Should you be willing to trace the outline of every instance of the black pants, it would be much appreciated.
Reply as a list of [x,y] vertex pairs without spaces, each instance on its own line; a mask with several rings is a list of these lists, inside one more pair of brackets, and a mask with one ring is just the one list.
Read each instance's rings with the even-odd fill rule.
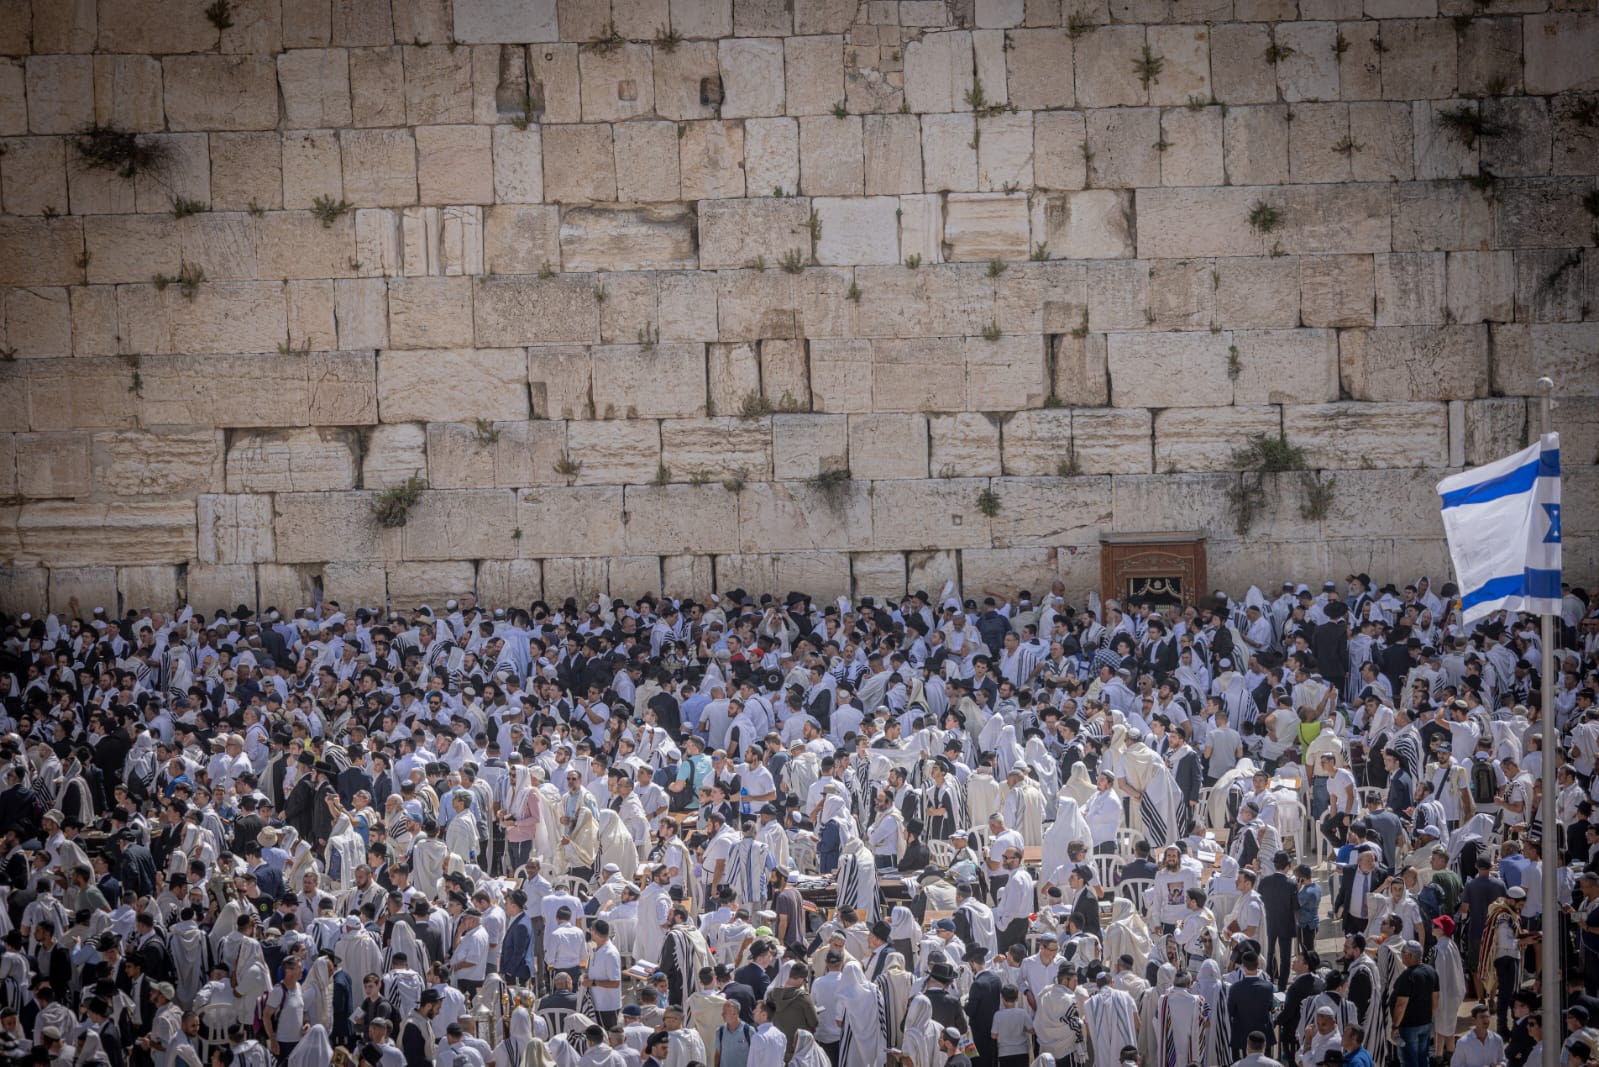
[[[1342,929],[1344,934],[1363,933],[1369,921],[1367,918],[1354,916],[1346,912],[1342,919]],[[1465,958],[1475,958],[1473,955]]]
[[1348,814],[1329,813],[1320,824],[1321,833],[1335,851],[1347,842],[1347,832],[1350,818]]
[[1283,989],[1287,987],[1291,961],[1294,950],[1294,932],[1292,928],[1280,929],[1284,924],[1268,925],[1267,947],[1268,970],[1278,988]]
[[840,1042],[835,1041],[833,1042],[819,1042],[822,1049],[827,1056],[830,1062],[837,1067],[841,1067],[840,1062]]
[[1499,1032],[1503,1037],[1509,1034],[1509,1018],[1512,1001],[1516,990],[1517,959],[1511,957],[1494,959],[1494,968],[1497,984],[1497,1019]]
[[[973,1040],[977,1053],[973,1063],[979,1067],[998,1067],[997,1043],[987,1034],[980,1036],[974,1031]],[[979,1030],[974,1025],[973,1030]]]
[[286,1067],[293,1052],[299,1042],[279,1042],[279,1051],[278,1061],[279,1067]]
[[1012,944],[1025,944],[1029,924],[1027,917],[1020,917],[1010,922],[998,931],[996,939],[999,954],[1004,954]]
[[471,1000],[477,993],[483,983],[483,980],[477,980],[455,979],[456,988],[466,997],[468,1009],[471,1005]]
[[1028,1054],[1024,1053],[1022,1054],[999,1056],[998,1061],[999,1067],[1027,1067],[1030,1059]]
[[606,1010],[594,1009],[594,1016],[599,1025],[609,1030],[617,1025],[620,1014],[619,1010],[604,1011]]

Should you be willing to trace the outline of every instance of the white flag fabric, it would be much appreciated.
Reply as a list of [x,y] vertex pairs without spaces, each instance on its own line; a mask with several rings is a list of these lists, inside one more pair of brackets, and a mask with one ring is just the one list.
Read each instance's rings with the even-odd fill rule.
[[1451,476],[1438,483],[1445,532],[1461,591],[1462,623],[1467,624],[1500,609],[1558,615],[1561,605],[1560,482],[1558,433],[1544,434],[1537,444],[1498,461]]

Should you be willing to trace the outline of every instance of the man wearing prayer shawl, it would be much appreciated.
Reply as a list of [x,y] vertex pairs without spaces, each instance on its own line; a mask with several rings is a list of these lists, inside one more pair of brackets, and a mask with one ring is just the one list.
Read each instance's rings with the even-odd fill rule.
[[1109,975],[1102,972],[1096,979],[1097,990],[1088,999],[1084,1008],[1084,1018],[1087,1041],[1092,1052],[1090,1062],[1096,1065],[1120,1063],[1120,1049],[1137,1044],[1138,1016],[1136,1003],[1131,995],[1109,985]]
[[772,804],[765,804],[758,813],[759,823],[756,836],[760,843],[765,846],[770,857],[775,866],[786,870],[792,868],[790,841],[781,821],[779,808]]
[[[1466,992],[1466,985],[1461,954],[1454,939],[1455,925],[1453,918],[1446,914],[1433,918],[1433,926],[1438,930],[1433,966],[1438,975],[1439,1001],[1434,1017],[1442,1021],[1457,1020]],[[1446,1056],[1454,1044],[1454,1025],[1435,1027],[1435,1053]]]
[[673,926],[666,933],[658,968],[667,975],[671,1003],[681,1005],[686,997],[699,987],[700,969],[711,965],[712,955],[703,934],[690,922],[686,910],[677,907],[672,913]]
[[886,1014],[880,987],[868,982],[860,965],[852,960],[844,965],[840,982],[835,993],[835,1000],[839,1007],[841,1037],[836,1067],[883,1067],[888,1049]]
[[874,922],[880,914],[875,864],[870,849],[861,841],[857,839],[846,844],[838,868],[837,906],[853,908],[865,922]]
[[345,919],[343,933],[334,951],[339,968],[354,978],[363,979],[367,974],[383,974],[383,955],[375,938],[362,926],[360,918],[352,915]]
[[1006,826],[1016,828],[1021,834],[1025,846],[1040,846],[1043,842],[1044,797],[1037,784],[1029,775],[1027,763],[1016,763],[1007,772],[1007,789],[1001,807]]
[[438,830],[431,818],[424,824],[412,843],[410,855],[411,883],[428,898],[437,899],[450,852],[449,846],[432,836]]
[[1075,985],[1075,970],[1071,964],[1062,963],[1057,970],[1056,981],[1043,989],[1038,995],[1034,1019],[1034,1030],[1042,1053],[1054,1056],[1058,1067],[1077,1067],[1079,1051],[1084,1048],[1084,1028]]
[[1159,1045],[1155,1062],[1162,1067],[1185,1067],[1192,1063],[1203,1063],[1208,1041],[1210,1010],[1205,998],[1192,990],[1193,975],[1186,971],[1176,976],[1173,988],[1160,999],[1158,1025]]
[[1165,1057],[1160,1051],[1162,1043],[1160,1011],[1162,998],[1174,988],[1176,968],[1168,963],[1162,963],[1158,968],[1155,984],[1149,987],[1138,1000],[1139,1035],[1138,1048],[1145,1064],[1165,1064]]
[[984,813],[996,813],[1000,811],[1004,788],[1000,782],[995,780],[991,766],[984,765],[977,767],[966,781],[966,812],[973,813],[974,819]]
[[754,821],[745,821],[741,838],[730,847],[724,884],[731,886],[739,903],[753,912],[764,906],[767,899],[770,872],[776,865],[768,849],[756,836]]
[[885,791],[878,794],[876,802],[876,817],[868,832],[868,838],[875,864],[883,866],[895,866],[904,853],[906,842],[904,816],[894,804],[891,795]]
[[663,864],[654,868],[638,899],[638,921],[633,956],[639,960],[646,960],[653,964],[659,962],[671,911],[670,886],[670,869]]
[[897,952],[890,951],[886,956],[885,970],[874,982],[880,994],[883,1007],[883,1021],[886,1032],[886,1039],[890,1047],[899,1047],[903,1037],[905,1019],[913,986],[912,977],[904,968],[903,957]]
[[932,782],[925,796],[928,840],[946,840],[954,830],[970,828],[966,813],[966,794],[954,775],[951,761],[942,756],[933,760],[929,772]]
[[1163,759],[1143,742],[1141,735],[1130,734],[1122,757],[1123,769],[1117,783],[1121,791],[1132,799],[1133,825],[1155,849],[1181,839],[1188,833],[1187,805],[1183,803],[1181,791]]
[[1233,1055],[1227,1029],[1228,1018],[1227,1007],[1228,984],[1222,978],[1220,964],[1213,959],[1207,959],[1200,966],[1193,990],[1204,998],[1211,1023],[1206,1035],[1205,1052],[1197,1061],[1202,1064],[1213,1064],[1223,1067],[1231,1063]]

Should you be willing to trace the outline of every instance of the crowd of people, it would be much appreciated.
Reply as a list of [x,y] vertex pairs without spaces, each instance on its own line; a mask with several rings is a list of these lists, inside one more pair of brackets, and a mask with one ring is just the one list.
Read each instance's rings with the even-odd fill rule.
[[[1522,1067],[1556,1040],[1568,1065],[1599,1062],[1599,707],[1599,600],[1568,586],[1557,628],[1553,708],[1542,707],[1538,620],[1503,613],[1462,628],[1453,585],[1378,585],[1364,575],[1184,605],[1000,592],[818,602],[802,592],[483,605],[472,595],[408,612],[324,603],[282,611],[84,610],[0,617],[0,895],[0,1059],[43,1066],[174,1067],[1107,1067],[1115,1066]],[[1545,760],[1558,762],[1557,828],[1539,820]],[[1538,960],[1562,953],[1567,988],[1541,989]],[[1559,995],[1567,1032],[1543,1035],[1538,1007]],[[1542,915],[1542,878],[1557,878],[1561,915]],[[1539,731],[1552,713],[1562,743],[1546,755]]]

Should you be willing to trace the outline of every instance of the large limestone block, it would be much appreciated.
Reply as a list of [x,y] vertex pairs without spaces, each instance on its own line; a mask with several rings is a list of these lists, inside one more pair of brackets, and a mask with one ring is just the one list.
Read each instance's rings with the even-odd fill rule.
[[757,193],[771,192],[773,196],[792,195],[799,187],[799,141],[797,120],[789,118],[747,119],[744,124],[744,171],[748,190]]
[[1072,411],[1064,408],[1017,411],[1005,421],[1003,429],[1003,474],[1015,476],[1052,476],[1070,467],[1072,452]]
[[629,485],[624,490],[625,544],[629,553],[663,552],[672,553],[701,552],[732,552],[738,549],[737,503],[724,488],[717,484],[695,485],[672,484],[663,486]]
[[1293,120],[1290,127],[1290,180],[1296,182],[1329,182],[1348,181],[1352,173],[1352,157],[1357,154],[1351,149],[1344,151],[1339,148],[1349,136],[1348,105],[1340,103],[1306,103],[1293,108]]
[[849,469],[853,477],[868,480],[899,478],[922,478],[928,475],[928,421],[925,415],[911,413],[897,414],[883,414],[849,415]]
[[1046,342],[1042,335],[1006,336],[993,341],[982,338],[966,338],[964,347],[967,372],[966,408],[978,411],[1002,411],[1042,405],[1049,394]]
[[458,350],[385,351],[379,360],[377,382],[379,410],[383,422],[401,422],[439,420],[461,421],[475,418],[521,420],[529,418],[525,355],[520,349],[468,349]]
[[1510,321],[1514,316],[1514,292],[1516,280],[1515,257],[1513,252],[1465,252],[1447,253],[1447,308],[1454,322]]
[[604,124],[546,126],[543,132],[544,192],[548,200],[561,202],[612,201],[616,199],[615,160],[611,126]]
[[1049,588],[1054,581],[1061,577],[1060,558],[1064,551],[1070,559],[1069,549],[1049,547],[999,549],[965,549],[960,554],[962,587],[974,593],[987,590],[1004,591],[1009,595],[1015,590],[1024,589],[1031,591]]
[[73,354],[71,312],[68,297],[69,290],[63,288],[42,287],[33,289],[12,289],[4,295],[4,334],[7,346],[16,349],[19,356],[65,356]]
[[218,430],[148,432],[131,430],[94,433],[91,443],[94,493],[102,497],[181,497],[222,491],[225,486],[223,432]]
[[762,395],[775,406],[782,409],[808,409],[811,401],[806,342],[796,339],[769,339],[761,342],[759,348]]
[[732,478],[753,481],[766,481],[772,476],[773,436],[769,418],[749,419],[722,416],[702,419],[665,419],[660,424],[661,464],[669,469],[675,479],[703,478],[715,481]]
[[493,128],[492,144],[494,199],[500,203],[537,203],[543,200],[543,166],[542,141],[539,128],[531,125],[525,130],[517,130],[514,126],[498,125]]
[[1339,359],[1337,334],[1329,330],[1302,329],[1294,330],[1232,331],[1232,341],[1238,352],[1238,373],[1234,382],[1233,399],[1236,404],[1285,403],[1323,403],[1339,399]]
[[718,312],[717,277],[716,273],[688,271],[657,275],[656,309],[661,341],[715,341],[718,335]]
[[1033,115],[1030,111],[1014,114],[1005,114],[982,120],[983,135],[978,143],[978,190],[990,192],[1010,191],[1030,187],[1034,184],[1034,150]]
[[1225,257],[1215,260],[1214,322],[1235,328],[1254,328],[1291,327],[1298,324],[1300,316],[1300,266],[1298,261],[1282,257]]
[[[1525,447],[1531,426],[1528,401],[1518,396],[1467,401],[1458,405],[1462,410],[1461,422],[1463,429],[1460,454],[1451,456],[1451,465],[1482,465]],[[1592,448],[1585,450],[1574,450],[1577,455],[1593,455]],[[1563,436],[1563,446],[1568,447],[1573,443]],[[1452,445],[1455,430],[1452,424]]]
[[1560,178],[1556,179],[1520,179],[1501,183],[1493,205],[1499,246],[1514,248],[1569,248],[1572,234],[1590,230],[1592,220],[1581,207],[1583,196],[1590,190],[1589,178]]
[[594,350],[594,408],[601,418],[699,417],[705,414],[705,376],[706,358],[703,344],[657,344],[649,349],[636,345],[597,346]]
[[769,267],[774,267],[791,251],[804,257],[810,254],[808,221],[811,208],[811,201],[801,198],[773,198],[765,199],[702,201],[699,212],[700,265],[707,269],[742,267],[760,259]]
[[[147,356],[138,363],[142,389],[139,400],[140,420],[144,426],[190,426],[216,424],[237,427],[303,426],[308,423],[310,402],[305,356],[241,355],[233,356]],[[273,381],[272,390],[239,390],[239,381]]]
[[376,127],[406,124],[404,94],[393,90],[404,81],[404,51],[398,47],[350,50],[349,57],[353,122],[358,127]]
[[609,568],[611,560],[604,558],[548,558],[543,561],[542,568],[547,590],[559,600],[568,595],[574,595],[594,599],[596,594],[607,596],[610,587]]
[[1501,394],[1532,396],[1537,394],[1537,379],[1546,375],[1556,382],[1556,395],[1586,397],[1599,395],[1599,322],[1494,326],[1493,331],[1493,390]]
[[477,594],[480,604],[496,607],[503,605],[528,605],[543,597],[543,574],[541,561],[531,559],[514,559],[510,560],[484,560],[479,562],[477,570]]
[[1228,375],[1230,335],[1225,333],[1110,333],[1107,352],[1113,404],[1118,407],[1191,407],[1222,406],[1232,403],[1232,382]]
[[654,109],[654,78],[650,46],[643,44],[627,43],[611,51],[583,50],[579,54],[581,99],[584,121],[618,122],[652,113]]
[[1112,259],[1133,257],[1133,194],[1129,191],[1104,189],[1036,195],[1032,208],[1032,228],[1034,244],[1047,246],[1047,254],[1056,258],[1081,259]]
[[1283,410],[1283,433],[1292,444],[1305,448],[1310,466],[1319,469],[1418,467],[1441,467],[1447,463],[1448,416],[1446,403],[1375,403],[1343,402],[1320,405],[1286,405]]
[[800,192],[807,196],[858,196],[864,191],[864,153],[861,121],[858,116],[835,117],[811,115],[799,118]]
[[1161,179],[1164,186],[1216,185],[1225,181],[1224,120],[1221,108],[1203,107],[1166,110],[1162,116],[1162,143],[1167,145],[1161,156]]
[[1340,368],[1344,390],[1352,399],[1381,401],[1469,399],[1486,394],[1489,383],[1489,348],[1486,324],[1427,327],[1415,326],[1345,331],[1341,336]]
[[210,51],[218,47],[217,29],[206,19],[198,5],[174,4],[153,8],[139,0],[103,0],[98,6],[96,25],[98,48],[103,51],[155,54]]
[[382,278],[336,279],[333,284],[337,337],[338,346],[345,349],[375,349],[388,347],[388,288]]
[[913,590],[941,589],[948,583],[960,583],[959,552],[955,550],[928,550],[906,552],[907,588]]
[[539,42],[559,40],[556,0],[459,0],[453,6],[453,31],[455,39],[470,44]]
[[0,409],[0,426],[7,430],[60,430],[133,427],[138,419],[139,399],[130,391],[131,371],[126,361],[114,358],[77,358],[69,360],[27,360],[0,381],[0,389],[10,402]]
[[518,492],[516,525],[524,531],[518,547],[523,558],[620,554],[624,549],[623,489],[619,486],[606,487],[561,487],[526,489]]
[[910,341],[886,339],[872,342],[871,408],[877,411],[955,411],[965,409],[967,393],[967,365],[963,338],[927,338]]
[[922,154],[920,140],[920,124],[914,115],[868,115],[863,117],[863,135],[865,166],[865,190],[868,195],[921,193],[922,189]]
[[562,267],[568,271],[691,269],[696,265],[696,215],[691,208],[675,205],[650,206],[595,206],[570,208],[561,213],[559,235]]
[[423,604],[436,605],[473,588],[476,578],[475,565],[469,561],[453,562],[399,563],[388,565],[386,586],[389,603],[397,610],[413,610]]
[[306,367],[309,391],[309,422],[313,425],[368,425],[376,422],[378,415],[375,356],[373,352],[353,351],[314,353],[307,358]]
[[331,129],[350,125],[352,121],[348,53],[342,49],[304,49],[285,52],[277,57],[277,77],[283,100],[285,127],[292,129]]
[[990,519],[978,509],[980,493],[989,487],[989,480],[952,478],[875,482],[871,499],[872,523],[871,545],[879,549],[942,549],[991,546]]
[[656,111],[662,118],[681,121],[717,117],[719,106],[710,90],[720,82],[720,70],[716,42],[712,40],[684,40],[671,53],[658,48],[654,57],[654,91]]
[[516,515],[516,492],[510,489],[456,490],[430,490],[422,493],[410,512],[406,525],[401,529],[403,557],[408,560],[445,560],[463,558],[507,558],[516,554],[518,540],[514,535]]
[[255,609],[256,568],[249,564],[216,564],[190,563],[185,577],[186,603],[207,616],[219,609],[231,611],[240,601]]
[[1074,103],[1073,74],[1073,45],[1064,30],[1056,28],[1018,29],[1007,35],[1007,93],[1010,103],[1022,109],[1039,109],[1069,107]]
[[973,89],[974,63],[971,32],[957,31],[929,33],[907,44],[904,50],[905,96],[909,111],[920,114],[971,110],[966,96]]
[[1237,537],[1231,508],[1227,499],[1228,490],[1238,483],[1238,475],[1217,473],[1161,474],[1114,477],[1106,495],[1111,514],[1105,532],[1198,531],[1211,540],[1230,541]]
[[345,196],[358,207],[411,205],[417,200],[416,146],[411,131],[406,129],[356,129],[339,131]]
[[906,555],[901,552],[858,552],[851,554],[851,578],[856,595],[879,597],[897,602],[907,591],[906,572]]
[[429,485],[433,482],[428,460],[426,427],[419,423],[402,423],[373,426],[362,457],[362,486],[368,489],[384,489],[405,484],[413,475]]
[[[713,170],[716,178],[735,178],[725,188],[719,184],[693,189],[690,194],[684,191],[680,175],[680,140],[675,123],[638,121],[619,125],[613,128],[613,149],[618,162],[618,198],[623,201],[664,202],[715,195],[743,195],[743,173],[736,167],[737,157],[732,158],[733,165]],[[688,133],[682,137],[681,153],[689,152]],[[701,130],[700,123],[689,127],[690,132]],[[716,162],[726,162],[719,155]],[[707,139],[702,132],[699,141]]]
[[977,154],[976,119],[969,114],[955,113],[942,113],[921,116],[924,187],[929,192],[952,191],[971,191],[977,189]]
[[198,533],[198,558],[204,562],[222,564],[245,564],[272,561],[275,557],[275,535],[273,499],[270,495],[207,495],[197,497]]
[[1210,327],[1214,319],[1216,276],[1212,260],[1154,263],[1149,268],[1149,326],[1156,330],[1196,330]]
[[936,477],[987,477],[1001,475],[1000,418],[972,411],[946,415],[935,415],[927,417],[929,438],[928,465],[930,473]]
[[[48,607],[51,612],[61,614],[68,613],[72,600],[78,600],[80,610],[102,611],[114,614],[117,601],[116,568],[107,566],[61,567],[49,567]],[[24,609],[36,608],[41,605],[29,604]]]
[[275,128],[279,120],[279,106],[277,69],[271,57],[257,56],[178,55],[163,59],[163,78],[168,129],[176,131],[259,130]]
[[894,338],[978,334],[996,320],[994,286],[982,266],[926,266],[913,270],[900,267],[858,268],[855,275],[863,292],[872,296],[861,301],[857,334],[866,337]]
[[898,262],[898,237],[896,227],[899,202],[897,197],[880,196],[860,198],[817,197],[811,202],[822,230],[815,251],[818,262],[825,265],[889,264]]
[[230,493],[263,493],[286,491],[345,490],[355,488],[358,475],[358,440],[350,430],[306,428],[293,430],[240,432],[231,440],[226,460],[227,488]]
[[1148,89],[1141,80],[1136,65],[1141,59],[1146,42],[1144,27],[1136,25],[1098,27],[1073,57],[1077,101],[1080,106],[1098,108],[1147,104],[1149,95]]
[[834,35],[789,37],[784,41],[785,55],[784,67],[787,84],[786,101],[787,113],[791,115],[820,115],[828,113],[834,106],[845,98],[843,61],[844,38]]
[[1282,229],[1264,237],[1268,250],[1278,249],[1289,254],[1326,253],[1387,252],[1392,246],[1391,192],[1390,183],[1365,183],[1291,186],[1282,191]]
[[1436,483],[1450,473],[1446,468],[1409,470],[1348,470],[1338,472],[1329,510],[1324,522],[1328,537],[1388,536],[1443,538]]
[[126,348],[135,352],[195,354],[271,351],[286,338],[288,325],[284,286],[279,282],[249,282],[205,281],[198,286],[193,299],[185,298],[175,286],[159,291],[153,285],[125,286],[117,290],[118,326]]
[[573,346],[535,346],[528,349],[528,376],[535,415],[540,418],[555,419],[581,419],[594,417],[591,389],[593,360],[588,348]]
[[1247,219],[1253,205],[1262,198],[1263,190],[1253,188],[1169,189],[1146,188],[1136,191],[1138,255],[1143,258],[1191,258],[1211,255],[1224,256],[1259,255],[1263,250],[1261,236],[1249,227]]
[[1088,174],[1090,184],[1098,188],[1151,186],[1160,185],[1161,154],[1156,144],[1161,141],[1160,111],[1149,108],[1097,109],[1087,113]]
[[33,55],[26,59],[26,73],[29,131],[38,134],[66,134],[93,122],[93,101],[94,68],[92,57],[76,55]]
[[1446,273],[1446,255],[1438,252],[1416,252],[1412,253],[1378,254],[1375,258],[1376,278],[1376,325],[1380,327],[1442,324],[1445,301]]
[[761,390],[759,357],[755,343],[711,343],[707,347],[708,408],[710,412],[738,412],[747,398],[760,397]]
[[[1070,478],[1003,478],[992,481],[993,490],[999,499],[999,510],[993,519],[993,548],[1097,544],[1101,529],[1110,525],[1112,510],[1111,477],[1099,476]],[[980,545],[963,545],[962,547],[988,547]]]
[[[1262,185],[1286,182],[1288,178],[1290,126],[1285,105],[1273,104],[1228,107],[1223,121],[1224,139],[1224,164],[1228,181],[1235,185]],[[1405,122],[1408,129],[1408,108]]]
[[600,287],[593,275],[559,275],[552,278],[520,276],[499,276],[474,279],[474,308],[477,344],[499,346],[530,344],[588,343],[598,339],[601,302],[597,297]]
[[1301,313],[1304,325],[1314,327],[1344,327],[1367,326],[1373,323],[1374,266],[1373,257],[1361,255],[1304,256],[1299,260]]
[[66,160],[66,141],[56,138],[23,138],[6,142],[5,165],[0,171],[0,197],[8,214],[29,215],[43,215],[48,208],[52,213],[61,211],[68,203],[68,186]]
[[276,550],[275,559],[281,563],[307,563],[337,560],[397,560],[401,558],[403,528],[384,527],[379,522],[373,510],[378,494],[374,492],[352,491],[348,492],[278,493],[271,497],[273,512],[272,532]]
[[1156,414],[1154,422],[1154,454],[1155,470],[1161,472],[1203,472],[1237,470],[1233,457],[1237,450],[1248,445],[1251,438],[1256,436],[1277,437],[1281,428],[1280,409],[1273,405],[1241,405],[1228,408],[1170,408]]
[[754,590],[804,590],[820,598],[829,598],[849,594],[851,579],[850,557],[842,552],[790,552],[778,554],[740,554],[718,555],[715,560],[715,569],[718,585],[723,588],[742,588]]
[[657,478],[660,462],[659,422],[652,419],[609,419],[600,421],[568,423],[568,458],[580,466],[573,479],[577,485],[616,485],[626,483],[644,483]]
[[78,266],[83,254],[83,232],[81,220],[73,218],[46,219],[34,218],[0,218],[0,247],[29,249],[28,257],[0,256],[0,285],[77,285],[83,280],[83,270]]
[[1405,182],[1396,186],[1393,207],[1393,246],[1395,251],[1414,251],[1484,249],[1494,243],[1495,219],[1495,204],[1484,197],[1461,196],[1452,184],[1436,182]]
[[82,497],[89,495],[91,484],[90,439],[86,433],[18,433],[11,441],[15,459],[17,492],[24,498],[37,499]]
[[1054,333],[1078,328],[1087,303],[1087,267],[1080,263],[1049,260],[1009,265],[1002,275],[992,281],[994,314],[991,323],[997,324],[1003,333]]
[[1081,151],[1081,145],[1087,142],[1086,123],[1082,114],[1074,111],[1041,111],[1034,114],[1034,181],[1040,188],[1073,190],[1085,188],[1087,179],[1087,163]]
[[1599,88],[1599,74],[1592,61],[1594,55],[1599,53],[1599,22],[1591,12],[1562,11],[1529,15],[1524,21],[1526,91],[1535,94],[1550,94],[1574,90],[1591,91]]
[[1336,50],[1337,26],[1329,21],[1283,23],[1276,26],[1274,39],[1280,49],[1289,50],[1277,63],[1277,80],[1286,101],[1327,100],[1337,99],[1339,93],[1339,54]]
[[494,202],[492,135],[488,127],[469,125],[419,126],[415,132],[418,159],[417,174],[420,201],[427,204],[486,204]]
[[48,562],[52,565],[130,565],[186,562],[196,555],[195,508],[193,502],[124,502],[101,503],[45,501],[24,505],[15,523],[21,546],[12,558],[14,562]]
[[484,234],[484,252],[488,273],[492,275],[534,274],[546,269],[554,271],[560,264],[560,210],[553,206],[526,206],[501,204],[489,209],[486,216]]
[[868,483],[847,478],[840,480],[818,480],[813,478],[805,481],[749,483],[738,494],[739,550],[746,553],[843,549],[871,542],[873,500]]
[[1115,474],[1146,473],[1150,470],[1152,430],[1150,412],[1142,410],[1116,410],[1108,409],[1079,409],[1072,412],[1072,454],[1079,469],[1085,474]]
[[720,115],[725,118],[740,118],[783,115],[785,110],[784,46],[782,40],[751,38],[730,38],[719,41],[720,84],[724,95]]
[[472,49],[447,49],[404,46],[405,79],[404,92],[407,121],[412,126],[431,124],[471,122],[473,116],[472,95]]
[[1002,194],[951,193],[947,199],[944,223],[944,259],[951,262],[1025,258],[1030,251],[1028,206],[1026,197]]
[[770,417],[773,476],[780,481],[811,479],[827,471],[847,470],[849,465],[848,420],[844,415],[822,414],[780,414]]

